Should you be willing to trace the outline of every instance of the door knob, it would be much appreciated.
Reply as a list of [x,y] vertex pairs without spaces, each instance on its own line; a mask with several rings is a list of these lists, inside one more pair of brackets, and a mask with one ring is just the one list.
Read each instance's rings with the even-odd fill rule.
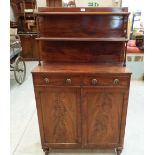
[[71,79],[66,79],[66,84],[70,85],[71,83]]
[[114,79],[113,84],[115,85],[119,85],[119,79]]
[[44,79],[45,83],[45,84],[49,84],[49,79],[47,78]]
[[92,85],[96,85],[97,83],[97,79],[92,79]]

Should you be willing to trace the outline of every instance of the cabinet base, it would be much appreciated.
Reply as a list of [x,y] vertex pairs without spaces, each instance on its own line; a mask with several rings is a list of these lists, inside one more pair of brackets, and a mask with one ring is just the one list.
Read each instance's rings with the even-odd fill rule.
[[[122,151],[122,148],[116,148],[115,150],[117,155],[121,155]],[[49,148],[43,148],[43,150],[45,154],[46,155],[50,154],[49,153]]]

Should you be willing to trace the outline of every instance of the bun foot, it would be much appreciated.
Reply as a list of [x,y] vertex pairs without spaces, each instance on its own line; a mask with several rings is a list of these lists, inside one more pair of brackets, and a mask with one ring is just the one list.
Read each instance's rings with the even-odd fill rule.
[[121,152],[123,151],[117,150],[117,155],[121,155]]
[[45,151],[45,155],[48,155],[49,151]]
[[49,148],[43,148],[43,150],[45,153],[45,155],[48,155],[49,151]]
[[116,148],[116,151],[117,155],[121,155],[122,149],[123,148]]

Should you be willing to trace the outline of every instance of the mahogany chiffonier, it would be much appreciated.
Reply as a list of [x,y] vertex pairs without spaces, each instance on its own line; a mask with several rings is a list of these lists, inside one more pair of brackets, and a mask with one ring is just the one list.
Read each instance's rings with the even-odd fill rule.
[[37,40],[40,54],[39,64],[32,72],[38,117],[42,147],[46,155],[47,155],[50,149],[107,149],[115,149],[118,155],[120,155],[123,148],[127,110],[129,90],[131,73],[126,69],[126,56],[127,36],[128,8],[53,8],[48,7],[44,8],[38,8],[37,14],[38,36]]

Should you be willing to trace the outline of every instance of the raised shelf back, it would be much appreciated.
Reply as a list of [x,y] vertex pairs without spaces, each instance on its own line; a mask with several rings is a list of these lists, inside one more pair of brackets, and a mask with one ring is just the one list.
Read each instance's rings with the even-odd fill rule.
[[38,17],[39,38],[38,39],[41,45],[41,60],[45,61],[58,62],[82,62],[109,63],[123,63],[125,54],[125,45],[127,41],[127,28],[128,16],[129,14],[127,8],[85,8],[85,12],[80,12],[81,8],[39,8],[37,13],[35,13]]
[[[129,14],[130,13],[123,11],[128,9],[121,8],[116,10],[112,9],[102,8],[91,9],[85,8],[85,12],[81,12],[78,7],[73,9],[71,8],[56,8],[58,9],[51,8],[43,9],[42,7],[41,12],[35,13],[40,16],[39,20],[39,24],[40,36],[43,37],[88,37],[92,38],[101,37],[126,37],[126,29],[127,23],[126,16],[127,18]],[[47,11],[49,12],[45,12],[45,10]]]
[[41,44],[42,44],[42,48],[41,59],[45,61],[52,62],[69,62],[76,63],[80,62],[93,63],[118,63],[123,62],[124,58],[124,51],[123,53],[124,47],[124,43],[122,42],[87,42],[79,41],[75,42],[59,41],[42,41]]

